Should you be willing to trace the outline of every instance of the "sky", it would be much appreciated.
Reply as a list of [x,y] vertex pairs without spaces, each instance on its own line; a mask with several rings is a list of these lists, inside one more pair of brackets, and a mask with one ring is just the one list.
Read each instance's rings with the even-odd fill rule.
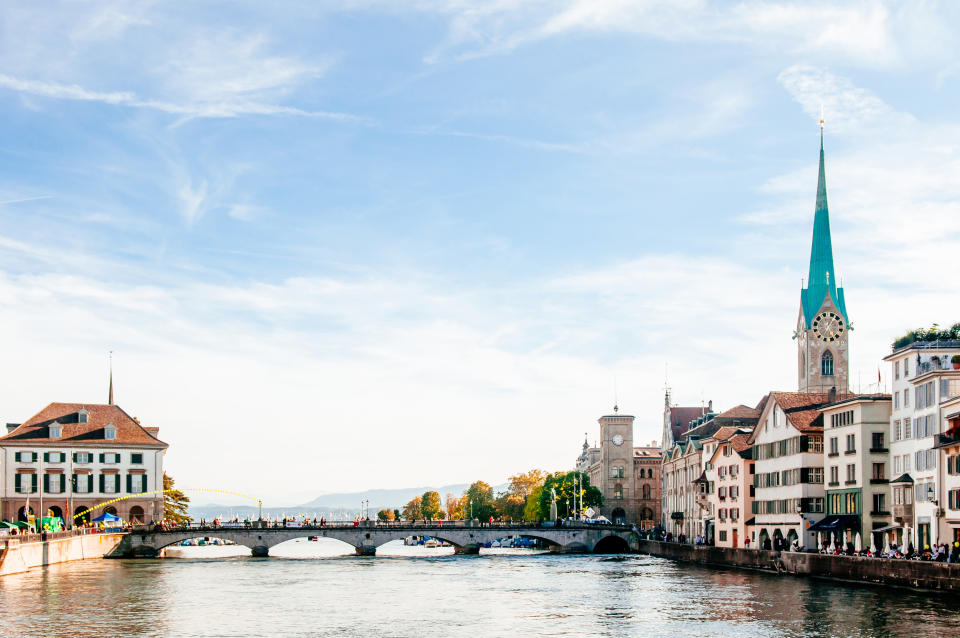
[[959,321],[960,187],[960,6],[945,2],[713,2],[706,0],[400,0],[177,2],[105,0],[38,3],[10,0],[0,10],[0,421],[21,423],[52,401],[105,402],[111,350],[117,403],[170,443],[164,464],[180,486],[228,489],[261,497],[269,505],[296,505],[321,493],[487,480],[492,485],[528,468],[567,469],[615,402],[636,418],[635,442],[660,441],[665,383],[678,404],[755,405],[767,391],[796,389],[795,327],[810,248],[815,199],[821,104],[825,114],[826,170],[836,268],[847,292],[853,389],[872,390],[893,338],[912,328]]

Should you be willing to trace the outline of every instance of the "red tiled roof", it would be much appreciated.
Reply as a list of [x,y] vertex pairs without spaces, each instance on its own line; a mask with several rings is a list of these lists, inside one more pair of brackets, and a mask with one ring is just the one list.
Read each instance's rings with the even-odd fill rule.
[[785,413],[787,419],[793,427],[802,432],[819,432],[823,430],[823,425],[822,414],[816,407],[811,409],[801,410]]
[[741,433],[733,436],[728,442],[737,453],[742,452],[751,448],[750,439],[750,434],[745,434]]
[[[142,447],[165,448],[169,446],[155,437],[117,405],[69,403],[52,403],[19,426],[12,432],[0,438],[5,443],[44,444],[60,445],[70,443],[122,446],[134,445]],[[56,421],[62,425],[62,437],[54,439],[49,438],[49,426]],[[116,439],[104,440],[104,427],[110,423],[116,427]],[[87,423],[80,423],[78,413],[83,408],[89,413]]]
[[831,396],[827,393],[777,392],[772,392],[771,395],[777,402],[784,411],[828,403]]
[[760,415],[760,410],[746,406],[741,404],[727,410],[719,414],[716,418],[735,419],[759,419]]
[[702,406],[691,407],[671,406],[670,411],[672,433],[675,441],[679,440],[682,435],[687,431],[690,421],[700,418],[706,413],[706,408]]
[[738,428],[733,426],[722,426],[713,434],[712,438],[718,441],[724,441],[728,439],[732,436],[737,432]]

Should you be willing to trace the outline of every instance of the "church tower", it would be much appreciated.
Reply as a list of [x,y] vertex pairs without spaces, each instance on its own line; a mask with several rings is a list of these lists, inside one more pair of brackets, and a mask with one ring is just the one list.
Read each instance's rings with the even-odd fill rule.
[[636,520],[636,507],[637,503],[635,495],[633,429],[635,417],[630,415],[620,415],[618,407],[614,406],[614,414],[600,417],[599,421],[601,433],[601,478],[599,487],[604,496],[604,505],[600,511],[613,522],[623,522],[627,520]]
[[850,325],[845,305],[844,291],[837,284],[834,268],[825,179],[823,139],[823,120],[821,119],[821,142],[815,216],[807,287],[801,289],[801,304],[795,336],[798,344],[798,386],[800,392],[829,392],[832,388],[841,394],[848,392],[849,364],[848,338]]

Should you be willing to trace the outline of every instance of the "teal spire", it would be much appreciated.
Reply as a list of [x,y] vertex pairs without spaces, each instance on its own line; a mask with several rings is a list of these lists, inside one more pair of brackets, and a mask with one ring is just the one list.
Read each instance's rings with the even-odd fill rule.
[[845,307],[843,289],[838,287],[834,268],[826,188],[823,137],[823,130],[821,126],[821,141],[819,163],[819,171],[809,273],[806,288],[802,290],[801,297],[802,307],[807,326],[811,323],[828,294],[849,325],[849,320]]

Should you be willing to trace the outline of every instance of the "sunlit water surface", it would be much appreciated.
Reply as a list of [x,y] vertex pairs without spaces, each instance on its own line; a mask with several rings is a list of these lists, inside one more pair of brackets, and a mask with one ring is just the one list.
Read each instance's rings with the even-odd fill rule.
[[33,636],[455,636],[886,636],[960,636],[960,601],[952,597],[893,588],[851,585],[749,572],[700,568],[645,556],[559,556],[520,550],[485,550],[481,556],[453,556],[449,548],[406,547],[397,541],[379,548],[377,558],[349,556],[353,549],[337,541],[322,539],[318,542],[292,541],[272,548],[271,558],[255,559],[242,547],[177,548],[178,557],[159,560],[92,560],[65,564],[0,578],[0,635]]

